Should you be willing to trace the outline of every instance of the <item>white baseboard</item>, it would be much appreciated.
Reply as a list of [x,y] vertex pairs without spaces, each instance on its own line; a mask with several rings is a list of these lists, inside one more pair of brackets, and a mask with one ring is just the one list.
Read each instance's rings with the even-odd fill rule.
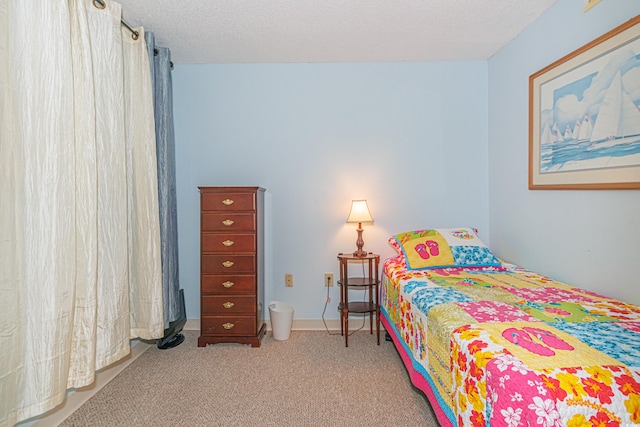
[[[322,319],[295,319],[294,317],[291,330],[329,330],[331,331],[340,330],[340,319],[327,319],[323,321]],[[200,319],[188,319],[183,330],[200,331]],[[351,325],[355,325],[363,320],[357,319],[350,319]],[[265,322],[268,330],[271,330],[271,323],[268,318]],[[381,323],[380,327],[381,331],[385,331],[383,326]],[[368,322],[365,318],[365,321],[368,325]]]
[[200,330],[200,319],[187,319],[187,320],[183,329],[185,330],[198,331]]

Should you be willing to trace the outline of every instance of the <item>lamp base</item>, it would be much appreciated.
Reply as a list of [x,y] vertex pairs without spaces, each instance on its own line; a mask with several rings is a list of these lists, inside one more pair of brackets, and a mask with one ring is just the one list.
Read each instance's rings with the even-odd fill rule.
[[357,231],[358,235],[356,243],[357,250],[353,253],[354,258],[355,257],[364,257],[368,256],[366,251],[362,249],[364,245],[364,242],[362,236],[363,231],[361,223],[358,223],[358,227]]
[[358,250],[353,253],[354,258],[355,257],[366,257],[368,254],[368,252],[363,250]]

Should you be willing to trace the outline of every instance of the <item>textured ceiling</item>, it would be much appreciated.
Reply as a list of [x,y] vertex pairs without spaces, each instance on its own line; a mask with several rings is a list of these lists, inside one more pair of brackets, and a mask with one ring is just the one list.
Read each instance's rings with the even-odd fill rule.
[[174,63],[271,63],[294,62],[363,62],[457,60],[485,60],[492,56],[558,0],[116,0],[123,5],[123,18],[133,26],[142,26],[156,34],[156,44],[170,48]]

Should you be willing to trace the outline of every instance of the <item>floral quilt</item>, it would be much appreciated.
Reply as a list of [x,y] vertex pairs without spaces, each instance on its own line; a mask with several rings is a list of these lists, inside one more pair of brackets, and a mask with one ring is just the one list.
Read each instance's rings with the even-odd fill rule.
[[433,404],[442,405],[450,425],[471,426],[623,426],[640,425],[640,307],[570,286],[510,264],[503,268],[407,270],[402,255],[385,261],[380,303],[384,319],[411,359],[412,368],[427,377]]

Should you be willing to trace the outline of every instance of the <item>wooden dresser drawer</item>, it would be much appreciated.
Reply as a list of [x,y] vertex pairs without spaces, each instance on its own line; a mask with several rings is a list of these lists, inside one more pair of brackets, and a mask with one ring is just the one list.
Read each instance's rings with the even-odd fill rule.
[[202,294],[215,294],[220,295],[243,294],[251,294],[255,295],[256,291],[256,275],[203,275],[201,278],[201,290]]
[[202,195],[201,206],[201,210],[206,211],[251,211],[256,210],[255,195],[250,193],[207,193]]
[[253,232],[256,230],[256,217],[254,213],[215,213],[203,212],[201,216],[201,225],[202,231],[213,231],[236,232],[240,231]]
[[237,336],[248,335],[257,335],[256,320],[255,316],[201,316],[201,333],[204,335],[233,335]]
[[255,315],[256,311],[256,296],[245,296],[230,295],[226,296],[203,296],[201,303],[201,315]]
[[201,270],[203,274],[219,273],[220,274],[251,273],[255,272],[256,259],[255,255],[227,255],[223,254],[219,255],[213,254],[211,255],[203,254],[201,258]]
[[202,233],[201,238],[201,248],[202,252],[217,252],[221,253],[242,252],[256,252],[256,234],[250,234],[218,233]]

